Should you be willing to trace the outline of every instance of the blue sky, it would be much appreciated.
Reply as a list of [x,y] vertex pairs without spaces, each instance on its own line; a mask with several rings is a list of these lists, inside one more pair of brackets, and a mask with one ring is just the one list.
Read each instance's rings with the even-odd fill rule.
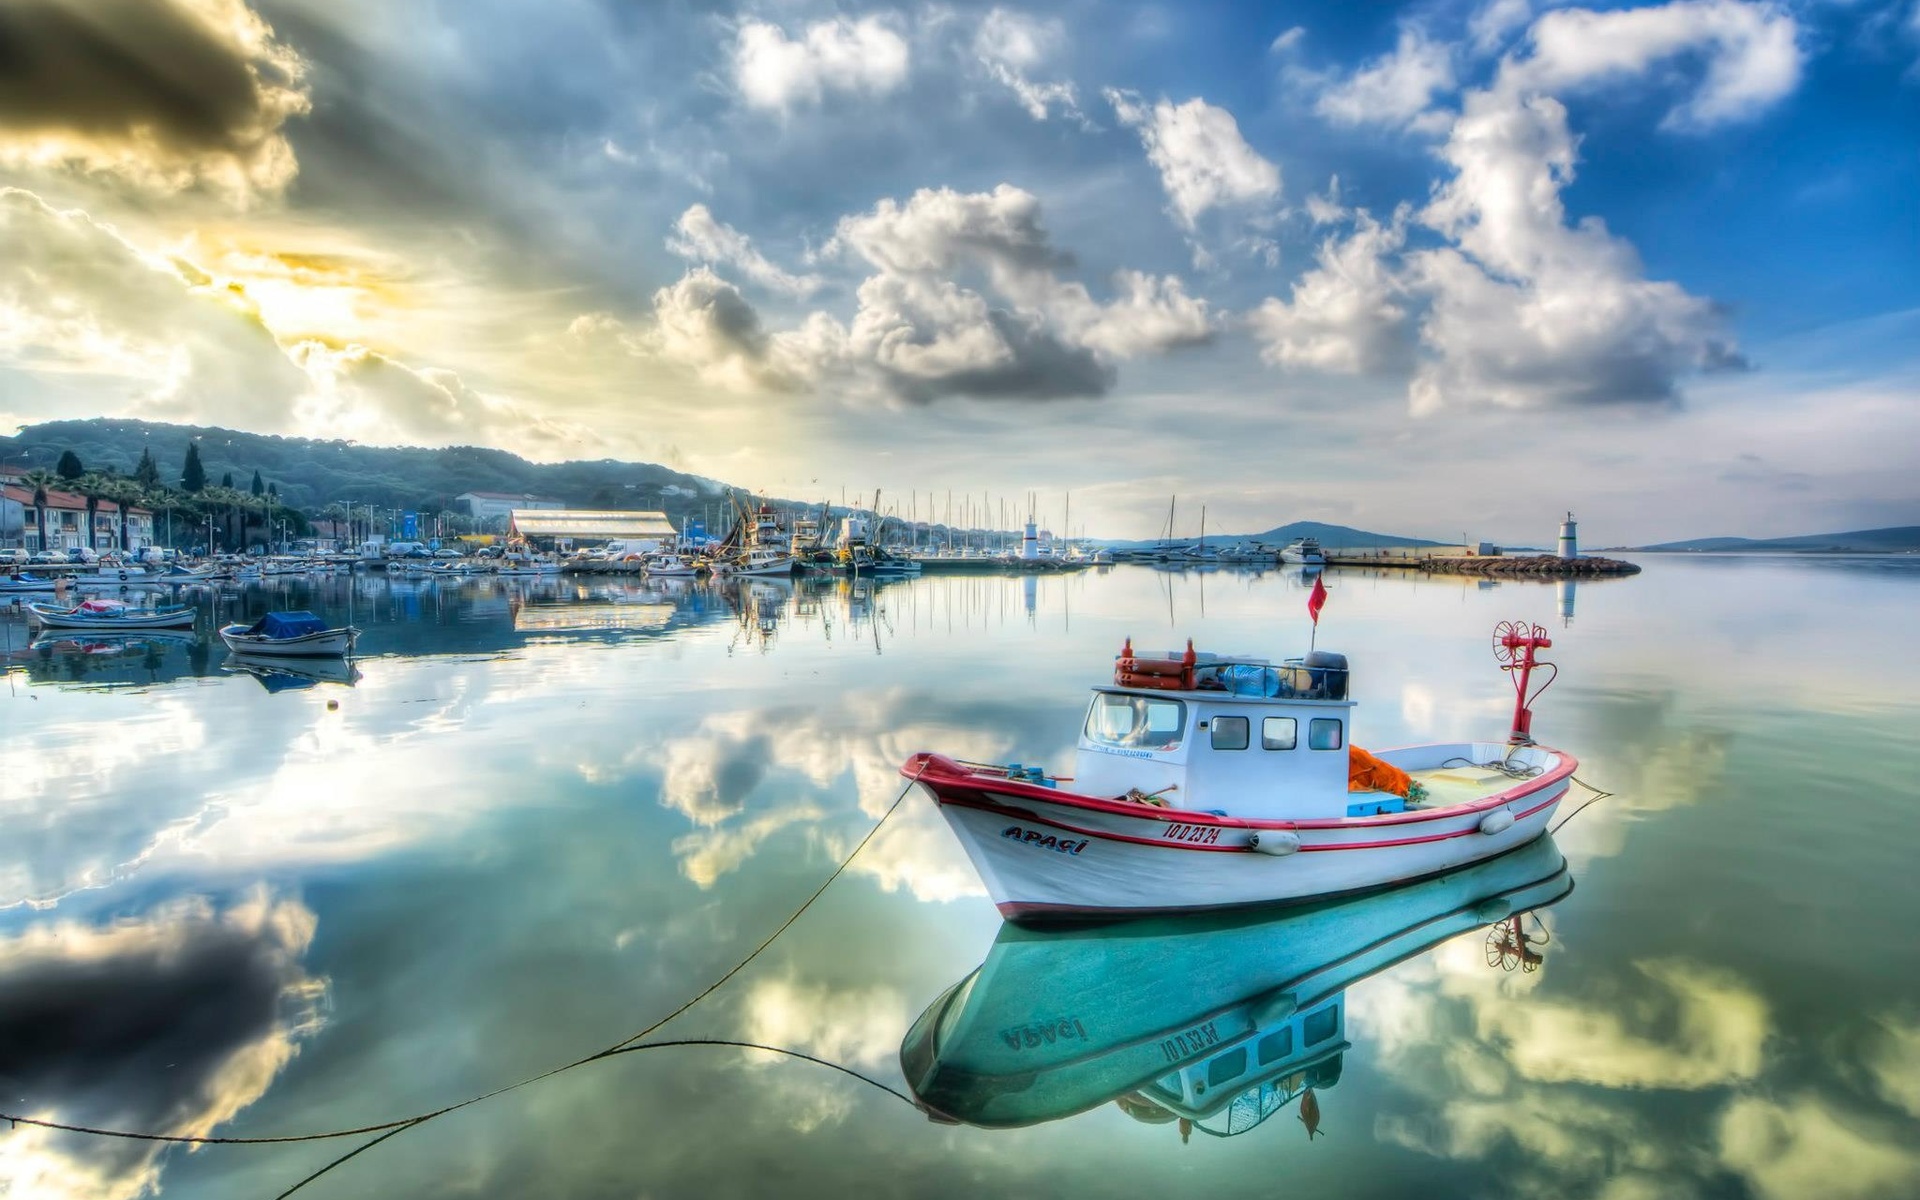
[[1219,529],[1314,518],[1414,533],[1538,540],[1571,507],[1601,543],[1727,531],[1772,535],[1920,520],[1920,0],[1799,3],[1717,0],[1588,7],[1509,0],[1423,5],[1054,3],[382,3],[360,0],[12,0],[0,22],[34,51],[0,76],[0,421],[126,414],[381,442],[494,444],[539,458],[645,457],[796,498],[859,491],[1027,495],[1110,536],[1152,535],[1172,492]]

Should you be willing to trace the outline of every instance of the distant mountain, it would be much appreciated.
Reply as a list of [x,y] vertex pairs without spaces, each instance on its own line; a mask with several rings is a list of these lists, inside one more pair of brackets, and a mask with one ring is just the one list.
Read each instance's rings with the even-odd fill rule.
[[1920,526],[1908,526],[1769,539],[1752,539],[1736,537],[1711,537],[1637,547],[1644,551],[1730,552],[1734,551],[1855,552],[1920,552]]
[[102,418],[51,422],[25,427],[13,438],[0,437],[0,460],[17,467],[53,466],[64,449],[73,451],[87,468],[131,474],[144,449],[150,448],[165,483],[178,486],[188,442],[197,442],[207,478],[216,483],[228,472],[244,488],[256,470],[276,487],[282,501],[313,512],[335,501],[421,511],[451,510],[454,496],[470,491],[528,494],[561,500],[578,507],[663,509],[678,518],[714,502],[726,490],[722,484],[655,464],[601,460],[539,465],[504,451],[470,446],[435,448],[369,446],[345,441],[264,435],[221,428]]
[[[1329,548],[1368,549],[1386,547],[1430,547],[1444,544],[1417,538],[1376,533],[1345,526],[1309,521],[1296,521],[1258,533],[1244,534],[1207,534],[1209,543],[1237,543],[1258,542],[1278,547],[1297,538],[1312,538]],[[1116,549],[1153,547],[1165,539],[1113,540],[1104,544]],[[1173,539],[1182,542],[1198,541],[1197,534]]]

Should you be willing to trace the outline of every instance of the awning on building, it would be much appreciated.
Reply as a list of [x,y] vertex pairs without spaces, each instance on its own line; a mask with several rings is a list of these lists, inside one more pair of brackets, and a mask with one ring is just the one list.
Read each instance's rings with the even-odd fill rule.
[[510,515],[510,531],[524,538],[587,540],[637,540],[673,538],[677,533],[662,511],[513,509]]

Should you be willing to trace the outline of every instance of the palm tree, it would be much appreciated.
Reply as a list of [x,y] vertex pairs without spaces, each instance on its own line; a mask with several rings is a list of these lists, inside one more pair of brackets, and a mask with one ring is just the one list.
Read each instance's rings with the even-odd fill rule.
[[112,478],[107,481],[107,487],[102,491],[105,498],[115,503],[119,517],[118,546],[123,554],[130,550],[127,533],[128,507],[145,500],[145,489],[136,481],[130,478]]
[[46,517],[47,489],[60,485],[61,479],[56,473],[43,467],[31,470],[23,476],[23,481],[33,489],[33,500],[36,510],[40,551],[51,550],[48,540]]
[[71,490],[86,498],[86,547],[90,550],[97,550],[96,523],[99,501],[106,497],[114,482],[111,477],[97,472],[87,472],[69,483]]

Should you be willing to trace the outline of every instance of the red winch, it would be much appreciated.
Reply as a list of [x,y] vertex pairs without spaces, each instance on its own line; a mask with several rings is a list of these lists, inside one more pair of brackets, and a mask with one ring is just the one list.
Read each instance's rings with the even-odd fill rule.
[[[1552,643],[1544,626],[1527,622],[1504,621],[1496,626],[1493,637],[1493,648],[1496,659],[1515,685],[1516,700],[1509,742],[1516,744],[1531,744],[1531,705],[1557,677],[1557,665],[1536,659],[1536,650],[1550,648]],[[1538,666],[1550,668],[1552,672],[1538,688],[1530,691],[1532,671]]]

